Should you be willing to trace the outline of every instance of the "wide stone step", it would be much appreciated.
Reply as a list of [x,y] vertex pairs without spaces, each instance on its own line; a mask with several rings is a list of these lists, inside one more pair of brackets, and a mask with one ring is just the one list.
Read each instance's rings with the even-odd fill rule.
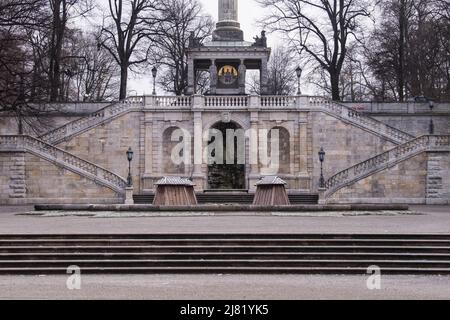
[[280,253],[257,253],[253,252],[233,253],[207,253],[189,252],[181,253],[177,252],[167,253],[136,253],[122,252],[110,253],[100,252],[82,253],[73,251],[64,253],[58,252],[48,253],[38,253],[34,252],[20,253],[0,253],[0,261],[5,260],[14,260],[18,261],[27,260],[125,260],[331,260],[362,260],[383,261],[395,259],[398,260],[417,260],[424,261],[429,260],[450,262],[450,254],[434,253],[428,253],[424,254],[416,253],[358,253],[348,252],[340,253],[336,252],[324,253],[319,252],[301,253],[296,252]]
[[152,246],[162,246],[166,245],[171,246],[196,246],[200,245],[207,246],[243,245],[288,246],[332,245],[347,246],[363,245],[368,246],[441,246],[450,247],[450,240],[433,240],[379,239],[282,239],[202,239],[189,239],[185,240],[181,239],[109,239],[105,240],[93,239],[67,239],[11,240],[0,239],[0,247],[9,246],[65,246],[69,245],[76,246],[113,246],[117,245],[128,246]]
[[113,246],[84,246],[72,245],[70,246],[8,246],[0,247],[0,253],[52,253],[56,252],[63,253],[71,253],[75,252],[82,253],[114,253],[118,252],[155,253],[190,253],[194,252],[199,253],[209,253],[213,252],[226,253],[244,252],[263,253],[284,253],[289,252],[298,253],[321,252],[331,252],[340,253],[344,252],[357,253],[441,253],[450,253],[450,246],[436,246],[432,247],[428,246],[235,246],[158,246],[125,246],[121,245]]
[[266,233],[262,234],[256,233],[207,233],[203,234],[199,233],[149,234],[127,234],[122,234],[0,234],[0,240],[57,240],[61,239],[78,240],[105,240],[114,239],[118,240],[123,239],[169,239],[173,240],[208,239],[249,239],[253,240],[268,239],[352,239],[356,240],[385,239],[412,240],[450,240],[450,234],[428,234],[424,233],[414,234],[341,234],[327,233],[301,234],[291,233],[287,234],[283,233]]
[[68,267],[74,265],[80,267],[83,273],[290,273],[334,273],[365,274],[368,267],[374,265],[380,267],[384,274],[394,273],[403,274],[450,274],[450,235],[445,234],[230,234],[216,233],[218,234],[114,234],[98,235],[80,234],[74,235],[52,234],[25,235],[21,234],[0,235],[0,274],[65,274]]
[[[81,271],[85,274],[362,274],[366,275],[367,268],[351,268],[347,267],[343,268],[331,267],[162,267],[122,267],[124,268],[114,267],[109,268],[101,267],[86,267]],[[0,274],[7,275],[15,274],[30,275],[48,275],[52,274],[61,275],[67,275],[67,268],[40,268],[33,267],[29,268],[0,268]],[[432,275],[450,275],[450,270],[446,268],[406,268],[392,267],[383,269],[383,274]]]
[[86,267],[128,267],[132,268],[139,267],[281,267],[324,267],[347,268],[367,268],[372,265],[376,264],[379,268],[387,268],[391,267],[402,268],[431,268],[448,269],[450,272],[450,261],[418,260],[411,260],[407,261],[403,260],[308,260],[225,260],[223,259],[213,260],[118,260],[109,260],[0,260],[0,269],[5,268],[28,268],[32,267],[39,268],[50,268],[55,267],[60,268],[75,265],[82,269]]

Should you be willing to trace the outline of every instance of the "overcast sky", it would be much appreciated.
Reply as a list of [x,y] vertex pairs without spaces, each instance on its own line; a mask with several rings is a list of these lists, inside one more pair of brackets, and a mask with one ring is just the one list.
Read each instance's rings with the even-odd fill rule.
[[[244,32],[245,41],[253,41],[253,37],[260,34],[261,30],[256,25],[257,20],[264,16],[264,9],[259,6],[260,5],[253,0],[239,0],[239,21],[241,24],[241,28]],[[129,94],[132,95],[150,94],[152,90],[152,78],[148,75],[142,75],[140,76],[131,76],[129,82]],[[218,17],[218,0],[199,0],[203,4],[204,12],[211,15],[216,22]],[[270,47],[274,42],[270,35],[268,35],[268,43]],[[158,92],[158,94],[163,94],[163,92]]]

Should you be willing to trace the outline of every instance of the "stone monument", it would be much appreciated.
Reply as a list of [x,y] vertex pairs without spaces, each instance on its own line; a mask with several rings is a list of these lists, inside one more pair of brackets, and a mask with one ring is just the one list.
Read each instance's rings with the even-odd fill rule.
[[254,69],[260,70],[261,94],[268,94],[267,89],[268,75],[267,64],[271,53],[271,49],[267,47],[267,41],[264,30],[261,33],[261,37],[255,37],[253,43],[244,41],[244,34],[240,27],[238,20],[238,0],[218,0],[219,18],[212,36],[212,41],[202,44],[194,38],[190,39],[188,51],[188,86],[186,94],[191,95],[197,93],[197,81],[196,77],[199,71],[205,71],[209,73],[210,77],[210,82],[209,95],[246,95],[245,85],[246,71]]

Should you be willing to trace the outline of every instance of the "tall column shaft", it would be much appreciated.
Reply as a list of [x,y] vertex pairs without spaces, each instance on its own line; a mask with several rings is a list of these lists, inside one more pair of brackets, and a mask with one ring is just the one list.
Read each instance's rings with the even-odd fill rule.
[[219,22],[222,21],[238,21],[238,0],[219,0]]

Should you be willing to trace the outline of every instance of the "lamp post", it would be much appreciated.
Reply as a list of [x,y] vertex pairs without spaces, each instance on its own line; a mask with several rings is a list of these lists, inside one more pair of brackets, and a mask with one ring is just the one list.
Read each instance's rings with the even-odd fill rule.
[[129,170],[128,174],[127,183],[128,187],[131,187],[133,183],[132,181],[131,170],[131,162],[133,158],[133,152],[131,148],[131,146],[126,153],[128,162],[129,162]]
[[319,155],[319,159],[321,164],[321,172],[320,177],[319,186],[321,189],[325,188],[325,180],[323,174],[323,161],[324,163],[326,153],[325,152],[323,148],[322,146],[318,154]]
[[432,113],[434,107],[434,103],[433,100],[429,100],[430,116],[429,133],[431,135],[435,134],[434,133],[434,124],[433,120]]
[[152,72],[153,80],[153,93],[151,94],[156,95],[156,82],[157,70],[156,66],[154,66],[151,71]]
[[298,67],[297,67],[296,71],[298,82],[298,86],[297,95],[301,95],[300,79],[301,79],[302,72],[302,68],[300,66]]

